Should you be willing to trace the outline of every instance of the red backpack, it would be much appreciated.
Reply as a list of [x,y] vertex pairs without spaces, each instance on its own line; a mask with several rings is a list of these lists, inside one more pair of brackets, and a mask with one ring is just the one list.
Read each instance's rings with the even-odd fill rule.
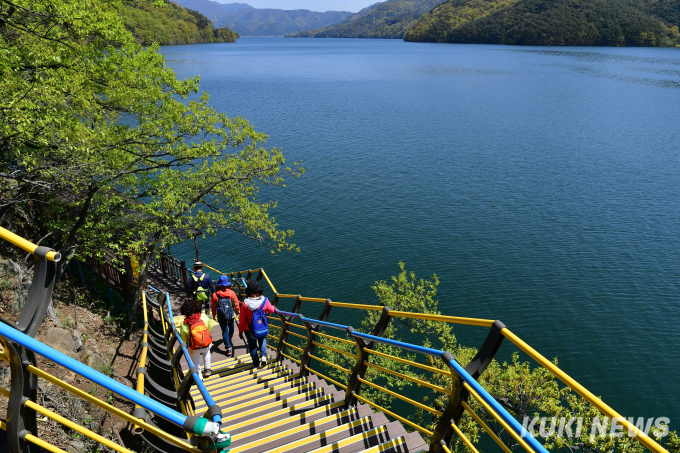
[[190,325],[190,347],[192,350],[204,348],[208,346],[212,343],[212,338],[210,332],[207,328],[205,324],[202,320],[199,320],[195,323]]

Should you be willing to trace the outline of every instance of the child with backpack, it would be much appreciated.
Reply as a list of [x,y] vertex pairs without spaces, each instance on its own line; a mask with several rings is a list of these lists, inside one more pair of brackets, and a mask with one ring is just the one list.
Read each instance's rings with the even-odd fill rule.
[[176,319],[175,324],[179,331],[181,339],[186,343],[190,350],[191,359],[196,367],[200,367],[201,357],[203,355],[203,377],[209,377],[211,374],[211,355],[210,350],[212,346],[212,339],[210,331],[215,324],[210,318],[201,312],[200,307],[192,300],[188,300],[180,307],[180,313],[184,315],[184,319]]
[[[266,339],[268,334],[268,322],[266,314],[275,312],[275,308],[263,294],[263,289],[257,280],[253,279],[248,282],[245,292],[246,297],[241,305],[239,323],[239,334],[245,333],[245,335],[251,355],[254,367],[262,367],[266,366],[267,362]],[[261,354],[258,359],[258,352]]]
[[234,318],[238,317],[240,312],[239,302],[235,293],[230,288],[231,283],[226,275],[221,275],[216,284],[217,290],[212,296],[211,304],[212,308],[212,316],[218,321],[221,328],[227,357],[233,356],[233,350]]

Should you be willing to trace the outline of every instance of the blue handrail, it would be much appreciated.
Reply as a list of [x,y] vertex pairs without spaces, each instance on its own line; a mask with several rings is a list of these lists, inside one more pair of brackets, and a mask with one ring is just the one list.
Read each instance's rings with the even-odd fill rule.
[[[185,344],[175,326],[174,321],[169,294],[166,293],[167,304],[171,326],[183,351],[183,354],[187,362],[189,369],[191,369],[195,366],[191,359]],[[198,376],[198,372],[192,372],[192,377],[207,405],[209,407],[215,406],[215,403],[200,377]],[[221,424],[222,422],[222,418],[220,414],[213,415],[213,422]]]
[[[448,362],[462,380],[472,387],[475,391],[485,402],[491,406],[494,410],[504,421],[510,425],[521,438],[524,438],[537,453],[549,453],[527,430],[523,429],[517,420],[510,414],[454,359]],[[445,354],[445,351],[425,347],[354,331],[348,333],[350,336],[369,340],[397,347],[401,349],[432,356],[440,358]],[[301,321],[325,326],[340,330],[347,330],[348,326],[345,326],[307,318],[298,314],[276,310],[277,313],[298,317]]]
[[123,397],[181,427],[185,424],[187,417],[180,413],[171,409],[95,370],[15,329],[3,323],[0,323],[0,335],[9,339],[62,366]]

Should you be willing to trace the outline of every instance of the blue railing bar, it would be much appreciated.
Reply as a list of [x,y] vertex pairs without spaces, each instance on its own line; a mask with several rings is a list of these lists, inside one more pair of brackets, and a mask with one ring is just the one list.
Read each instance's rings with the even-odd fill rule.
[[148,284],[148,288],[158,293],[159,293],[161,292],[157,289],[149,285]]
[[372,335],[354,331],[351,335],[357,337],[366,339],[397,347],[414,352],[428,355],[436,357],[441,357],[444,351],[424,347],[407,343],[402,342],[395,340],[379,337]]
[[299,320],[308,322],[312,324],[323,325],[321,326],[329,327],[334,329],[346,331],[348,326],[345,326],[341,325],[313,319],[306,318],[301,316]]
[[536,452],[544,453],[548,453],[544,446],[537,441],[527,430],[523,429],[522,425],[503,408],[473,377],[454,359],[449,362],[451,366],[465,382],[469,384],[479,395],[488,404],[493,408],[495,412],[505,420],[516,432],[520,437],[525,439]]
[[287,312],[276,309],[275,312],[278,313],[289,316],[300,318],[302,317],[302,315],[298,313]]
[[56,363],[129,400],[179,426],[183,427],[187,417],[122,384],[85,365],[13,328],[0,322],[0,335],[22,345]]
[[[172,328],[183,351],[183,354],[187,362],[189,369],[193,368],[194,366],[189,353],[176,328],[174,321],[169,294],[166,293],[166,299]],[[209,408],[215,405],[215,403],[197,372],[193,372],[192,377],[201,394]],[[222,422],[221,415],[217,414],[213,416],[213,422],[221,424]]]

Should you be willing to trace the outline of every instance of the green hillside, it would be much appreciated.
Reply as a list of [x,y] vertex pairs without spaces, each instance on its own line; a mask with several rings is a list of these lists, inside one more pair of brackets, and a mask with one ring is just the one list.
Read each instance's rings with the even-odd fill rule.
[[340,22],[347,18],[352,13],[340,11],[333,11],[321,12],[302,10],[259,9],[251,8],[228,13],[217,19],[217,25],[226,26],[245,36],[280,36],[298,32],[305,29],[323,27]]
[[235,42],[239,35],[228,28],[221,28],[215,29],[206,17],[195,11],[184,8],[172,2],[168,2],[165,7],[159,8],[148,3],[136,2],[125,2],[121,14],[124,19],[125,27],[132,32],[137,42],[143,45],[149,45],[156,42],[162,45],[225,42]]
[[293,37],[343,38],[383,38],[398,39],[402,38],[407,29],[422,15],[427,13],[442,0],[388,0],[368,7],[356,14],[351,16],[339,24],[319,29],[306,30],[292,36]]
[[404,36],[405,41],[424,42],[505,44],[523,45],[608,46],[672,46],[680,43],[680,35],[677,27],[680,4],[679,0],[639,2],[612,0],[448,0],[421,17]]

